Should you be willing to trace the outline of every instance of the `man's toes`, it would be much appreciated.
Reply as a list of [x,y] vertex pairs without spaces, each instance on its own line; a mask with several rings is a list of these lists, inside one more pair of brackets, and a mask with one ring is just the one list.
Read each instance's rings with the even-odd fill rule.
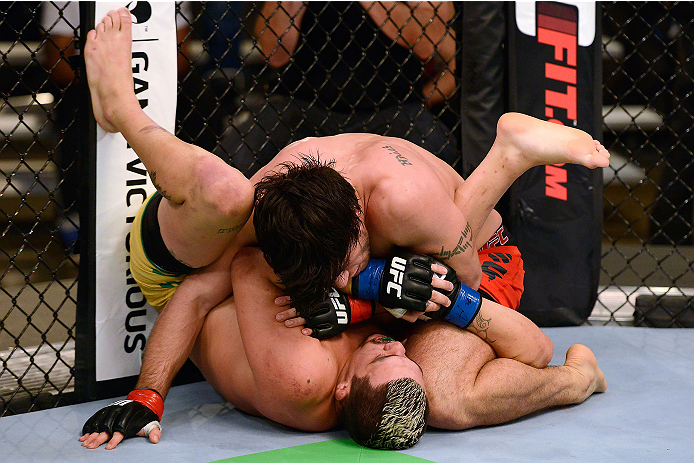
[[112,11],[109,11],[107,16],[105,19],[105,21],[107,17],[111,22],[113,29],[117,31],[121,29],[121,17],[119,12],[115,10],[110,10]]
[[113,27],[113,19],[110,14],[110,11],[108,15],[103,18],[102,22],[104,25],[106,30],[107,29],[112,29]]
[[123,7],[119,7],[117,11],[120,17],[131,19],[131,15],[130,11],[127,8]]

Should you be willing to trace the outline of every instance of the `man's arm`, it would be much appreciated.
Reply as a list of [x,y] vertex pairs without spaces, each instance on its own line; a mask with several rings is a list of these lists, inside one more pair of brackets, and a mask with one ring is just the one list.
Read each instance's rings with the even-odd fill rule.
[[[157,319],[149,337],[138,380],[136,386],[136,390],[155,390],[161,397],[161,402],[165,399],[171,386],[172,381],[188,357],[208,312],[231,293],[230,263],[234,253],[228,252],[216,262],[187,276]],[[101,432],[82,435],[82,446],[93,449],[108,441],[107,449],[114,449],[125,437],[122,432]],[[149,437],[152,442],[157,443],[162,432],[158,429],[154,429]],[[141,429],[138,435],[144,435]]]
[[327,430],[336,424],[336,417],[332,399],[334,386],[338,371],[338,363],[331,352],[319,340],[302,335],[300,328],[288,329],[276,321],[275,299],[283,293],[275,283],[276,277],[266,262],[259,248],[246,248],[238,252],[232,265],[232,277],[238,324],[246,354],[253,376],[253,386],[247,392],[257,410],[265,417],[298,429],[313,431]]
[[207,313],[231,293],[230,264],[233,253],[227,252],[216,262],[204,269],[195,272],[187,276],[162,311],[154,325],[148,340],[142,365],[136,388],[145,389],[150,388],[159,392],[165,400],[175,376],[189,356]]
[[299,39],[301,23],[306,10],[305,5],[300,1],[284,1],[280,2],[265,2],[255,23],[254,34],[261,52],[271,66],[278,68],[287,64],[297,47]]
[[376,25],[390,38],[397,41],[402,48],[410,49],[425,63],[427,71],[431,72],[430,79],[422,88],[422,93],[429,108],[444,101],[455,91],[455,35],[449,24],[455,14],[453,2],[378,2],[362,1],[360,3]]
[[476,291],[482,279],[482,271],[475,243],[475,232],[479,231],[483,223],[472,224],[444,190],[437,177],[418,175],[417,165],[405,166],[413,172],[404,172],[400,178],[380,182],[371,195],[367,217],[367,228],[377,227],[379,235],[387,237],[394,244],[420,254],[429,255],[453,268],[459,280]]
[[490,345],[499,358],[512,359],[536,368],[546,367],[552,359],[554,351],[551,339],[541,331],[539,327],[525,316],[515,311],[490,300],[483,298],[480,310],[466,330],[476,335]]

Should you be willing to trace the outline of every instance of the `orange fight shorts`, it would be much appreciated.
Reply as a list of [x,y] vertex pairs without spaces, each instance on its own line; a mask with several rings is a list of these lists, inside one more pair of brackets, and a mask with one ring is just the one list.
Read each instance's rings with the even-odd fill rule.
[[508,240],[505,235],[502,225],[495,235],[478,253],[483,273],[479,291],[482,295],[504,306],[517,310],[524,290],[524,273],[523,262],[519,249],[515,246],[504,245]]

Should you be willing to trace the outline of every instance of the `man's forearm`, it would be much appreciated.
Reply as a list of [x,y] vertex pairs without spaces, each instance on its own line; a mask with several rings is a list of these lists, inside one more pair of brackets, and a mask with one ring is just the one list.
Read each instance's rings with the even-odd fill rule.
[[165,398],[174,378],[190,354],[209,311],[227,297],[232,291],[229,270],[230,261],[234,252],[228,252],[208,268],[189,274],[181,284],[156,321],[149,338],[136,388],[153,388]]
[[136,389],[154,389],[165,399],[171,386],[172,381],[190,354],[192,347],[205,319],[189,314],[177,314],[175,310],[164,309],[153,328],[148,341],[139,377],[136,385]]
[[299,40],[301,22],[306,9],[303,2],[295,1],[283,2],[265,2],[256,23],[254,32],[261,51],[272,67],[280,67],[288,63],[296,48]]
[[498,357],[512,359],[536,368],[542,368],[548,365],[553,355],[553,342],[532,321],[518,312],[486,299],[482,299],[482,304],[479,311],[467,329],[478,336],[492,347]]

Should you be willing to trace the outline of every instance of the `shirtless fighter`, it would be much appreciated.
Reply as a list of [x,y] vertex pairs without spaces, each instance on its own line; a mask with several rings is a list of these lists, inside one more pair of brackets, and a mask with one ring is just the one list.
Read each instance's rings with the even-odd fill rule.
[[[485,334],[496,341],[490,345],[474,334],[444,322],[430,322],[417,325],[406,324],[410,331],[406,344],[392,340],[373,320],[358,324],[338,336],[321,341],[302,335],[299,329],[288,329],[276,322],[274,299],[284,293],[276,284],[276,277],[257,248],[244,248],[233,261],[231,275],[236,293],[209,313],[190,356],[210,384],[227,400],[246,413],[262,416],[301,430],[322,431],[331,429],[341,421],[359,443],[380,448],[402,449],[415,444],[424,430],[426,424],[445,429],[457,430],[509,421],[541,409],[581,402],[593,393],[605,391],[607,383],[591,351],[585,346],[575,345],[570,348],[564,366],[546,367],[552,356],[551,341],[528,319],[491,301],[484,301],[480,312],[492,319],[501,318],[501,311],[509,311],[516,317],[507,324],[494,324]],[[406,404],[415,410],[405,415],[416,422],[396,423],[376,417],[369,428],[351,429],[351,415],[369,409],[363,405],[372,399],[387,403],[402,390],[411,397]],[[95,448],[110,438],[108,433],[95,433],[82,438],[86,447]],[[363,382],[380,392],[379,399],[362,396]],[[106,448],[113,448],[122,440],[123,434],[116,432]],[[399,322],[385,313],[384,322]],[[118,411],[120,405],[114,404],[106,412]],[[204,287],[213,281],[195,280]]]
[[[231,293],[231,278],[221,278],[221,283],[201,289],[196,283],[219,273],[228,276],[230,263],[237,249],[253,240],[253,226],[247,225],[244,239],[226,237],[237,231],[249,213],[247,183],[239,173],[199,148],[183,143],[157,126],[142,111],[132,90],[132,75],[130,66],[131,20],[126,9],[108,15],[87,38],[85,57],[96,120],[106,131],[121,131],[146,165],[160,194],[166,198],[160,204],[144,210],[142,224],[160,225],[160,238],[153,246],[168,261],[144,262],[168,279],[162,282],[137,281],[152,304],[161,308],[171,294],[159,299],[156,293],[173,281],[185,280],[160,316],[150,337],[135,399],[142,402],[163,401],[172,379],[190,352],[208,311]],[[500,122],[500,136],[491,153],[496,160],[483,163],[482,170],[500,175],[490,185],[482,177],[469,184],[475,187],[466,193],[462,181],[450,183],[454,174],[425,161],[426,153],[398,139],[385,139],[398,155],[422,160],[424,185],[438,179],[443,184],[431,191],[433,198],[439,198],[443,187],[443,202],[457,204],[459,200],[477,196],[485,212],[471,216],[472,232],[463,230],[459,235],[469,240],[461,242],[461,253],[465,252],[479,223],[486,221],[498,184],[515,177],[531,165],[544,162],[577,162],[592,167],[606,162],[607,152],[582,132],[566,129],[519,115],[511,115]],[[334,140],[350,143],[347,135],[327,138],[332,141],[326,148],[334,150],[338,169],[343,163],[355,175],[359,171],[349,162],[351,157],[359,158],[358,152],[340,152]],[[557,150],[528,152],[535,149],[528,131],[538,138],[555,142]],[[382,139],[370,144],[360,135],[355,135],[354,146],[370,152]],[[366,189],[363,182],[353,188],[362,194],[368,191],[372,201],[381,188]],[[371,240],[383,248],[388,236],[379,240],[378,227],[371,228]],[[109,436],[92,436],[85,446],[97,446],[106,441]],[[296,158],[285,149],[273,165]],[[167,269],[168,263],[189,264],[183,269]],[[209,262],[213,263],[186,276],[188,268],[204,265]],[[185,246],[186,241],[193,238],[200,240],[191,249]],[[182,237],[176,230],[188,230],[193,237]],[[368,156],[365,161],[371,159],[374,169],[380,161]],[[162,396],[157,399],[157,392],[143,391],[146,387],[160,392]],[[150,436],[154,441],[160,433],[155,429]],[[493,199],[486,201],[481,198],[490,192]],[[404,186],[409,186],[410,177],[404,177]],[[135,248],[141,248],[148,243],[135,243]],[[366,212],[363,194],[360,206]],[[517,127],[524,120],[528,127]],[[367,166],[366,162],[361,164],[363,173]],[[215,260],[213,256],[221,252],[222,256]],[[392,176],[384,187],[392,184]],[[361,252],[364,245],[354,248]],[[349,272],[341,280],[348,280]]]

